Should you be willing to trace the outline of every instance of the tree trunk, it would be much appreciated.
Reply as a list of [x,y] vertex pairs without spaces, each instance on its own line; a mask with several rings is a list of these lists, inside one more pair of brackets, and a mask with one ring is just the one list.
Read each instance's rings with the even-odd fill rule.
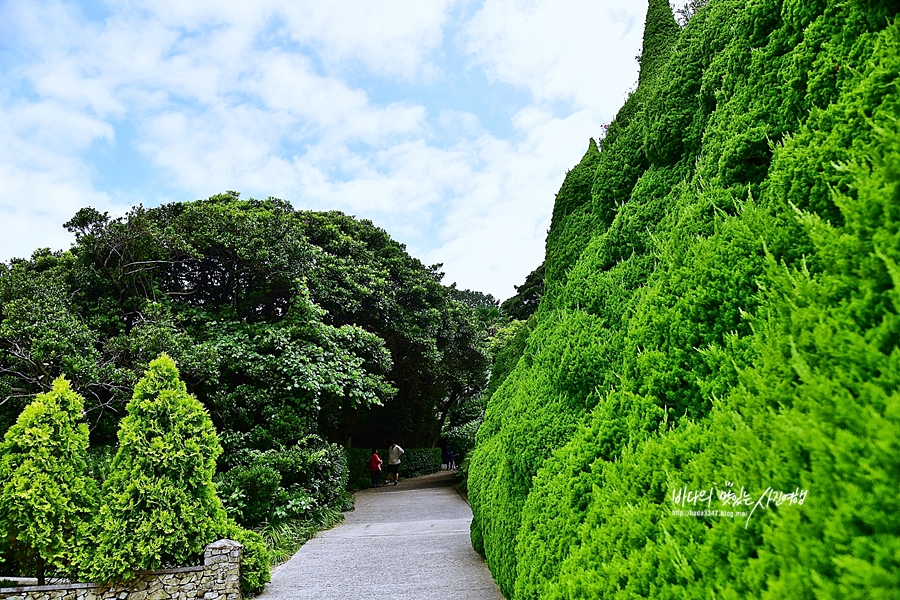
[[433,435],[430,447],[435,448],[440,438],[443,426],[450,411],[456,404],[458,402],[458,398],[454,398],[446,404],[441,413],[441,416],[437,424],[436,429]]
[[39,554],[37,558],[37,582],[39,586],[46,585],[45,572],[45,562],[43,557]]

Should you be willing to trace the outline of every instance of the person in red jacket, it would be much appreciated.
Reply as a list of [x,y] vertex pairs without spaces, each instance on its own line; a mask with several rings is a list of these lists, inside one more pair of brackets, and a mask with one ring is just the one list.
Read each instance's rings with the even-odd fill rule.
[[377,449],[373,447],[370,459],[370,468],[372,480],[372,487],[379,487],[382,485],[381,480],[382,459],[379,457]]

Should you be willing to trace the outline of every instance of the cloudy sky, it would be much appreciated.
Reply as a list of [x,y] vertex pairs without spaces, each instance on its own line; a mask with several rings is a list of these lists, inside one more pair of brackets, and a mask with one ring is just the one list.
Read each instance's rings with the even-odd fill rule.
[[335,209],[376,222],[427,264],[444,263],[445,282],[507,298],[541,260],[554,197],[564,177],[619,108],[636,79],[646,0],[253,0],[96,0],[90,1],[0,0],[0,260],[29,256],[36,247],[68,248],[73,239],[60,225],[85,205],[122,215],[131,207],[206,197],[227,190],[241,191],[243,197],[280,197],[303,209]]

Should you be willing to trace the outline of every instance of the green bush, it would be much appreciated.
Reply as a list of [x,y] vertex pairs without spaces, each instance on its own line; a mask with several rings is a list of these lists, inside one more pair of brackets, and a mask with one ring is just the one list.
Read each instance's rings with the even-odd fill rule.
[[232,521],[229,520],[219,525],[217,537],[230,539],[240,543],[244,546],[240,574],[240,587],[242,595],[246,597],[259,593],[270,580],[270,567],[272,563],[272,556],[263,537],[258,533],[244,529]]
[[278,471],[262,464],[255,463],[249,466],[237,466],[214,478],[217,491],[229,516],[245,526],[253,526],[270,519],[275,509],[281,482],[281,477]]
[[[896,598],[900,525],[894,485],[900,441],[896,407],[900,383],[900,295],[900,238],[900,23],[892,3],[711,0],[672,42],[645,48],[640,85],[611,124],[593,168],[592,202],[574,208],[592,213],[570,224],[556,214],[572,214],[571,198],[561,193],[547,245],[548,290],[521,358],[490,399],[472,456],[469,480],[473,547],[484,555],[505,596],[512,598]],[[746,486],[748,491],[809,489],[806,504],[757,511],[751,520],[673,516],[669,493],[680,486],[697,489],[729,481]],[[662,3],[650,3],[646,33],[671,30]],[[580,227],[592,217],[596,225],[588,237]]]
[[46,572],[78,573],[80,550],[88,541],[88,527],[97,499],[96,485],[87,473],[85,457],[88,446],[88,429],[82,418],[83,398],[71,389],[68,381],[61,377],[54,381],[51,391],[36,396],[6,433],[0,447],[0,546],[8,547],[22,569],[36,574],[40,584],[44,584]]
[[302,519],[307,511],[326,508],[349,508],[346,492],[348,478],[347,463],[342,447],[324,442],[314,436],[309,436],[289,449],[244,452],[239,461],[247,464],[237,464],[230,469],[216,475],[215,480],[219,495],[229,515],[244,526],[254,526],[266,522],[278,522],[288,519]]
[[144,377],[138,384],[119,429],[119,447],[103,489],[103,502],[96,520],[95,549],[86,575],[90,578],[102,582],[129,579],[136,571],[197,564],[207,543],[213,542],[226,517],[212,481],[217,458],[221,450],[211,421],[206,411],[195,398],[188,394],[173,361],[165,354],[151,363]]
[[406,450],[401,459],[400,472],[401,477],[415,477],[432,473],[439,471],[442,461],[442,452],[440,448],[411,448]]

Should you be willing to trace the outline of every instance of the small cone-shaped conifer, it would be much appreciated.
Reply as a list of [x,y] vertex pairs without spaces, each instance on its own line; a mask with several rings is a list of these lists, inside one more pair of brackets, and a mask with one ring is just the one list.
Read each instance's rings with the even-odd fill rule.
[[86,474],[85,454],[88,447],[88,429],[82,418],[83,398],[71,389],[68,381],[61,376],[53,382],[52,391],[38,395],[24,410],[6,433],[0,447],[0,537],[11,550],[26,572],[36,572],[40,584],[44,583],[45,571],[71,572],[76,568],[77,543],[90,519],[96,499],[96,485]]
[[565,281],[565,274],[573,266],[584,247],[595,233],[599,224],[591,208],[591,194],[596,165],[600,158],[600,153],[595,141],[591,138],[586,152],[579,163],[568,173],[557,195],[546,242],[545,281],[550,303]]
[[197,399],[188,394],[172,359],[164,354],[151,363],[144,377],[137,385],[119,429],[119,447],[103,489],[104,502],[96,523],[96,551],[89,577],[104,582],[131,578],[136,570],[148,570],[197,562],[205,545],[214,540],[218,532],[225,528],[226,517],[212,481],[218,456],[222,451],[209,415]]
[[572,170],[568,172],[556,198],[552,215],[551,231],[555,223],[556,228],[561,228],[563,218],[577,209],[590,204],[591,198],[591,190],[593,183],[594,168],[600,157],[600,153],[595,141],[591,137],[586,151],[579,163]]
[[639,83],[643,83],[653,76],[666,61],[675,42],[681,30],[676,21],[668,0],[649,0],[648,8],[643,38],[643,45],[640,60],[640,66]]

